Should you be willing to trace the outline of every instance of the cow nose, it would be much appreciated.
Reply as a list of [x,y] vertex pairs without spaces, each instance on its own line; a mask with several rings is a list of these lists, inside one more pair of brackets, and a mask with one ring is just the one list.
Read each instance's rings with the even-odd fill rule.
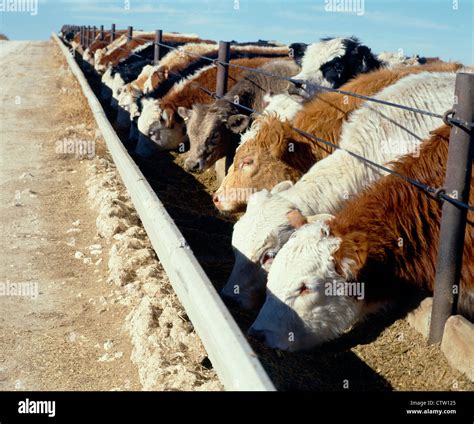
[[220,198],[218,194],[216,193],[215,192],[212,198],[213,202],[217,207],[220,203]]
[[266,335],[265,337],[265,332],[262,330],[258,330],[253,327],[251,327],[248,331],[248,335],[253,338],[262,343],[265,343]]
[[199,168],[199,162],[195,161],[193,161],[187,160],[185,163],[185,167],[188,171],[193,172],[197,171]]

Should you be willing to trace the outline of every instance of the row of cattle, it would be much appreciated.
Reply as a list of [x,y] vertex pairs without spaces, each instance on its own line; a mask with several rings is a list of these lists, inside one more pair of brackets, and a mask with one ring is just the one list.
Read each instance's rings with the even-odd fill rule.
[[[63,35],[102,76],[105,97],[118,109],[118,124],[130,127],[130,146],[142,155],[165,149],[187,150],[186,170],[201,173],[226,158],[231,168],[224,170],[221,185],[213,199],[217,208],[230,213],[245,212],[235,224],[232,242],[235,255],[234,267],[222,295],[246,309],[260,310],[249,334],[282,351],[305,349],[340,336],[369,315],[406,300],[400,296],[407,287],[429,295],[433,290],[442,202],[393,175],[388,174],[348,153],[353,152],[434,188],[443,186],[450,129],[437,118],[321,89],[327,87],[442,114],[453,106],[455,73],[473,71],[459,64],[386,53],[377,55],[354,38],[332,38],[308,45],[300,42],[287,46],[267,42],[232,44],[229,74],[229,92],[220,100],[209,95],[216,87],[216,64],[200,57],[217,58],[217,43],[190,35],[164,34],[164,43],[171,46],[158,64],[153,64],[153,33],[141,33],[130,41],[124,34],[112,42],[95,40],[89,48],[83,49],[76,34]],[[474,315],[474,214],[469,211],[458,305],[459,312],[472,319]],[[329,146],[320,139],[339,145],[340,150]],[[265,71],[256,74],[238,66]],[[303,83],[295,85],[288,81],[288,76]]]

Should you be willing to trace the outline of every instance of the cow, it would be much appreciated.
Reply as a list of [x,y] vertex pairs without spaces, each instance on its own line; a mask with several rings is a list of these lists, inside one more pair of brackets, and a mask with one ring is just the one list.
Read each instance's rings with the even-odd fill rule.
[[[305,80],[301,88],[295,88],[290,82],[282,92],[274,92],[264,98],[266,115],[274,113],[280,119],[292,119],[302,108],[308,92],[316,93],[312,84],[321,85],[327,87],[337,88],[358,74],[372,71],[386,65],[375,56],[368,47],[361,44],[359,40],[354,37],[348,38],[328,38],[308,46],[302,43],[295,43],[290,46],[290,53],[297,64],[301,62],[301,71],[297,74],[292,76],[292,80]],[[209,113],[207,108],[196,109],[189,117],[188,130],[191,148],[188,170],[195,172],[201,172],[211,165],[200,156],[193,152],[193,145],[205,152],[210,148],[209,144],[210,140],[209,136],[224,131],[225,137],[219,137],[220,143],[234,146],[236,137],[230,130],[225,131],[224,125],[218,121],[222,115],[228,115],[227,109],[231,108],[227,102],[221,101],[214,109],[214,113]],[[239,130],[240,134],[247,129],[250,120],[245,120]],[[207,133],[200,130],[196,124],[204,122],[206,126]],[[232,113],[242,115],[243,113],[236,110]],[[234,151],[229,151],[231,156]],[[301,93],[306,93],[305,97]],[[217,122],[213,126],[212,122]]]
[[[281,181],[288,180],[295,182],[317,161],[331,153],[332,149],[324,146],[313,139],[304,136],[291,129],[294,127],[336,144],[340,137],[342,125],[349,118],[351,113],[363,104],[363,100],[337,93],[327,92],[308,102],[291,123],[286,120],[282,121],[276,115],[265,115],[256,119],[251,130],[242,136],[241,144],[237,150],[232,166],[213,198],[216,208],[226,212],[236,212],[244,210],[250,193],[264,189],[270,189]],[[405,76],[428,71],[443,71],[452,72],[460,68],[460,64],[437,64],[389,69],[383,69],[360,75],[343,86],[343,90],[366,96],[372,96]]]
[[[439,125],[439,119],[432,116],[416,115],[406,110],[372,102],[368,102],[351,114],[350,119],[343,127],[339,143],[340,148],[316,164],[294,185],[289,181],[283,181],[270,190],[263,190],[252,195],[249,200],[247,211],[235,225],[232,240],[236,260],[230,277],[223,291],[223,295],[231,298],[246,308],[254,308],[260,304],[264,293],[266,274],[275,255],[294,231],[287,214],[296,209],[305,215],[315,215],[321,213],[335,213],[349,197],[357,193],[383,175],[378,169],[348,153],[346,149],[377,163],[385,163],[393,160],[408,152],[415,152],[422,139],[426,138],[430,129]],[[376,99],[428,110],[441,115],[452,106],[454,89],[455,72],[421,72],[406,76],[377,94]],[[289,139],[281,138],[278,156],[286,155]],[[322,143],[320,149],[327,149]],[[237,285],[239,294],[235,295]]]
[[[239,106],[243,106],[260,112],[265,108],[264,95],[269,92],[277,93],[282,92],[288,88],[289,82],[280,78],[275,78],[259,73],[249,72],[227,92],[223,99],[217,99],[214,103],[207,105],[195,104],[192,109],[183,109],[179,110],[181,117],[186,120],[187,133],[190,141],[190,151],[185,163],[185,169],[192,172],[202,172],[210,168],[216,161],[225,156],[232,157],[240,139],[240,135],[250,124],[252,118],[249,111]],[[262,71],[283,77],[290,77],[296,74],[300,68],[292,61],[286,60],[271,61],[258,69]]]
[[[146,138],[157,145],[160,150],[171,150],[177,148],[185,143],[186,133],[185,121],[179,114],[179,110],[183,114],[183,109],[190,108],[195,104],[208,104],[213,102],[214,98],[209,93],[215,92],[217,72],[216,64],[212,64],[199,69],[196,73],[181,80],[173,86],[171,90],[161,99],[150,99],[142,109],[138,122],[138,128],[140,132],[140,138]],[[248,68],[257,68],[272,60],[272,58],[232,59],[231,64]],[[228,85],[229,89],[246,73],[245,69],[238,67],[229,67]],[[139,142],[137,153],[141,155]]]
[[[314,222],[306,223],[304,219],[297,224],[294,235],[277,254],[269,273],[266,300],[248,333],[274,348],[290,351],[303,350],[337,338],[371,314],[395,305],[408,306],[406,288],[417,291],[423,296],[432,294],[433,290],[440,233],[442,201],[395,175],[388,175],[351,200],[333,217],[316,217]],[[394,165],[394,171],[431,187],[442,187],[445,178],[450,128],[444,126],[434,131],[429,139],[422,144],[419,155],[407,155]],[[460,278],[458,312],[474,321],[474,211],[468,213],[463,262]],[[474,173],[470,182],[470,205],[474,204]]]

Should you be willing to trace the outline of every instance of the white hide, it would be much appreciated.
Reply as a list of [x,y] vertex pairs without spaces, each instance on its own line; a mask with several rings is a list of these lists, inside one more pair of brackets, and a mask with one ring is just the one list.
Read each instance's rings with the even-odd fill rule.
[[125,84],[125,82],[120,74],[118,72],[114,75],[113,79],[112,84],[111,90],[112,88],[112,97],[117,100]]
[[401,66],[413,66],[420,65],[420,58],[417,54],[411,57],[405,56],[397,52],[383,52],[377,55],[377,59],[382,62],[383,66],[390,68]]
[[160,111],[159,100],[151,98],[142,98],[142,110],[140,115],[138,119],[137,125],[139,130],[142,134],[147,135],[150,127],[153,122],[154,122],[155,118]]
[[102,84],[103,84],[111,89],[112,89],[114,82],[114,77],[112,74],[112,67],[109,67],[103,74],[101,78],[101,80]]

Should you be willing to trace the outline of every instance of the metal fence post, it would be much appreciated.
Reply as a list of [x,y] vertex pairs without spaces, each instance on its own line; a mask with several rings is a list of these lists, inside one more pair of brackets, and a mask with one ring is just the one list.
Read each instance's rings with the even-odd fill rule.
[[[217,66],[216,87],[216,96],[223,96],[227,92],[228,78],[228,66],[218,62],[224,62],[228,63],[230,59],[230,42],[219,41],[218,60]],[[215,167],[217,179],[219,184],[220,184],[232,162],[233,158],[232,155],[226,155],[226,157],[220,159],[216,162]]]
[[87,28],[87,38],[86,47],[89,47],[90,46],[91,32],[91,28],[90,24]]
[[95,41],[97,33],[97,29],[95,25],[94,25],[92,29],[92,35],[91,44]]
[[101,25],[100,28],[100,40],[103,41],[104,41],[104,25]]
[[218,58],[217,69],[216,92],[217,96],[222,96],[226,93],[227,89],[228,75],[228,66],[220,63],[220,62],[224,62],[228,63],[230,58],[230,42],[220,41],[219,43]]
[[111,42],[115,40],[115,31],[116,27],[115,24],[112,24],[111,27],[111,33],[110,40]]
[[127,35],[128,41],[131,41],[133,36],[133,28],[132,26],[128,26]]
[[154,51],[154,65],[157,65],[160,60],[161,60],[162,56],[162,49],[160,44],[158,43],[162,43],[162,30],[156,30],[155,40]]
[[[467,210],[453,205],[445,201],[442,207],[442,213],[439,248],[438,253],[429,339],[430,344],[441,342],[446,321],[455,310],[454,302],[459,292],[459,284],[461,271],[467,214]],[[456,199],[465,203],[469,203],[469,197],[474,151],[474,140],[472,128],[467,129],[454,124],[451,129],[445,182],[444,186],[447,195],[457,194]],[[456,77],[455,92],[457,100],[453,108],[455,117],[469,123],[473,122],[474,116],[474,74],[458,73]]]
[[80,29],[80,45],[83,46],[84,46],[85,42],[85,30],[84,26],[81,26]]

